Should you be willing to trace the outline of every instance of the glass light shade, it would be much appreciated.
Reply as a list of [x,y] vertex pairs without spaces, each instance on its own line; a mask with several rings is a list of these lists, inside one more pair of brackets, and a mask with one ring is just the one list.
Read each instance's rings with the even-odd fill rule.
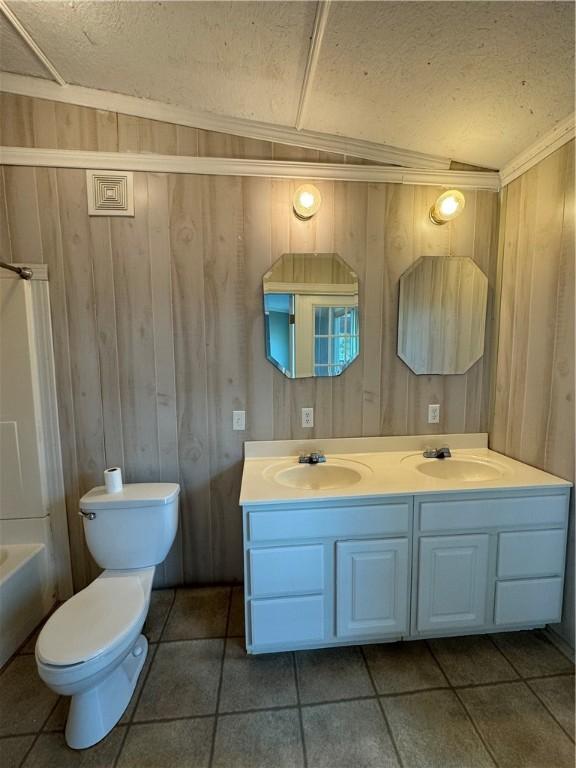
[[293,208],[295,213],[298,218],[305,220],[310,218],[317,213],[321,204],[321,194],[316,186],[309,184],[299,186],[294,194],[293,203]]
[[438,197],[435,203],[430,209],[429,214],[431,221],[435,224],[440,225],[444,224],[460,215],[465,207],[465,196],[458,190],[453,189],[447,191]]

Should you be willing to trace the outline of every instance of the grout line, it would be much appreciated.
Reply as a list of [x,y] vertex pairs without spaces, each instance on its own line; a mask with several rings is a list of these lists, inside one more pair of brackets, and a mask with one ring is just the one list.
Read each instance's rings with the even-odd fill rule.
[[363,646],[359,646],[359,649],[372,686],[377,698],[378,704],[385,726],[387,732],[389,736],[400,768],[404,766],[399,750],[381,700],[379,697],[378,690],[373,675],[367,660]]
[[[227,644],[227,637],[223,638],[222,654],[220,666],[220,672],[217,692],[216,703],[209,758],[208,764],[208,768],[211,768],[213,763],[219,715],[221,692],[223,681],[223,675]],[[225,630],[225,635],[227,635],[230,622],[233,591],[231,586],[228,593],[228,606]]]
[[[449,686],[449,688],[458,701],[478,738],[490,758],[496,767],[499,768],[499,765],[494,754],[478,728],[471,714],[465,706],[461,696],[458,695],[458,691],[454,685],[452,684],[444,670],[439,660],[436,656],[431,645],[427,639],[426,645],[431,655],[438,666],[441,670]],[[471,687],[482,687],[480,686],[472,685]],[[508,683],[512,681],[504,681]]]
[[488,755],[491,759],[496,767],[499,768],[499,764],[493,751],[479,729],[475,722],[471,713],[468,709],[458,690],[453,689],[453,692],[470,722],[481,743],[484,747]]
[[571,676],[572,678],[575,674],[576,670],[568,671],[567,669],[565,672],[561,672],[549,674],[537,675],[530,676],[525,678],[526,682],[536,681],[542,679],[546,679]]
[[529,682],[525,682],[529,689],[539,701],[552,718],[562,730],[562,731],[566,733],[569,739],[574,743],[574,735],[568,732],[561,723],[556,716],[548,706],[543,698],[539,695],[537,691],[533,689]]
[[302,747],[303,761],[304,768],[308,768],[308,762],[307,751],[303,721],[302,708],[298,675],[298,669],[296,656],[296,652],[291,652],[294,679],[296,691],[298,715]]
[[163,636],[167,625],[175,604],[176,600],[177,589],[175,587],[173,591],[173,596],[170,605],[163,623],[158,636],[158,643],[163,642]]
[[[171,717],[159,717],[154,719],[140,720],[132,722],[134,726],[147,725],[151,725],[159,723],[166,723],[183,721],[201,719],[210,719],[216,717],[216,712],[209,712],[209,713],[191,716]],[[296,705],[292,704],[290,705],[272,706],[264,708],[233,711],[227,711],[218,713],[219,718],[226,718],[231,716],[257,714],[262,712],[275,711],[279,711],[296,709]]]
[[490,641],[493,646],[497,651],[505,660],[512,668],[514,672],[518,675],[519,680],[523,680],[523,676],[519,670],[509,657],[505,653],[499,646],[494,639],[493,635],[488,635]]

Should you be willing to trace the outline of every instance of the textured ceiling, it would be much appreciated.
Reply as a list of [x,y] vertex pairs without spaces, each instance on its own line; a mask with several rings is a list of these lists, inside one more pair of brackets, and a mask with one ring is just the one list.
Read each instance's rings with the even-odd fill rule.
[[0,13],[0,70],[17,72],[22,74],[45,78],[50,77],[49,73],[39,61],[36,56],[4,17]]
[[329,24],[321,55],[306,127],[364,138],[498,168],[569,113],[574,107],[574,4],[539,2],[338,2],[331,7]]
[[296,112],[315,13],[315,3],[281,2],[98,2],[10,2],[9,6],[68,83],[163,101],[177,105],[281,124],[291,124]]
[[[303,127],[439,155],[474,164],[498,168],[545,133],[574,109],[574,4],[566,2],[404,2],[332,2]],[[291,126],[295,123],[317,3],[313,2],[26,2],[9,0],[9,6],[67,82],[222,114]],[[0,26],[0,67],[7,71],[44,77],[48,75],[3,22]]]

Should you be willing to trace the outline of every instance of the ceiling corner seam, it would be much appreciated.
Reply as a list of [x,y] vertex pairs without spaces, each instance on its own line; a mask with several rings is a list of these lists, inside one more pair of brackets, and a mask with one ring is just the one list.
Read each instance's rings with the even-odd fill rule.
[[306,64],[304,76],[302,84],[295,125],[296,130],[301,130],[303,125],[310,96],[311,90],[314,80],[318,64],[323,40],[327,24],[331,0],[319,0],[317,7]]

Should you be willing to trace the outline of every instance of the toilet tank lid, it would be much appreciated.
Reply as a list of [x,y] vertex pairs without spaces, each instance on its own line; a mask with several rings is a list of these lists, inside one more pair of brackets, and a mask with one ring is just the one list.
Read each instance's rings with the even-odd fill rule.
[[124,485],[121,491],[113,493],[108,493],[105,486],[99,486],[92,489],[80,499],[80,509],[85,510],[105,509],[110,507],[119,508],[124,508],[144,506],[164,506],[174,501],[179,494],[180,486],[176,483],[136,483]]

